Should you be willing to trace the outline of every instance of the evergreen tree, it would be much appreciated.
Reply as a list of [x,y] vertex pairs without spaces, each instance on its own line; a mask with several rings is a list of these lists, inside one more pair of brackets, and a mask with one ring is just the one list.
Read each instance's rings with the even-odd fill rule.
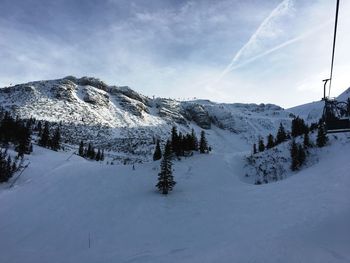
[[318,123],[317,122],[315,123],[311,123],[309,130],[312,131],[316,130],[318,127]]
[[14,173],[17,171],[17,166],[15,160],[12,164],[11,170],[13,174]]
[[84,158],[88,158],[88,147],[84,147],[84,152],[83,156]]
[[6,166],[6,156],[4,152],[0,148],[0,183],[5,182],[7,181]]
[[266,148],[269,149],[273,148],[274,146],[274,138],[272,134],[269,134],[267,138],[267,143]]
[[101,155],[101,156],[100,160],[103,161],[104,161],[104,150],[102,150]]
[[316,143],[318,147],[324,147],[326,144],[328,140],[326,133],[324,124],[320,124],[318,129],[317,140],[316,138]]
[[307,148],[311,146],[309,135],[309,132],[308,131],[304,133],[303,145],[305,149],[306,148]]
[[290,150],[290,155],[292,160],[291,169],[293,171],[297,170],[299,166],[299,159],[298,146],[294,140],[293,139]]
[[95,148],[92,147],[91,156],[90,158],[93,160],[96,158],[96,153]]
[[301,135],[304,134],[309,131],[309,129],[307,125],[305,124],[304,120],[298,117],[297,117],[292,120],[292,129],[291,133],[292,137],[296,137]]
[[90,142],[88,145],[86,157],[90,158],[91,159],[92,159],[94,155],[93,150],[92,144]]
[[78,152],[79,156],[82,156],[83,158],[84,154],[84,143],[85,142],[81,141],[79,147],[79,151]]
[[176,126],[173,126],[171,133],[171,145],[173,153],[175,153],[178,157],[180,154],[179,139],[179,135],[178,135]]
[[60,149],[60,143],[61,137],[59,127],[57,127],[55,131],[54,135],[51,141],[51,148],[56,151]]
[[0,149],[0,183],[3,182],[7,182],[13,175],[16,170],[16,166],[15,162],[12,162],[11,158],[7,153],[7,149],[4,150]]
[[183,138],[182,145],[184,153],[186,151],[190,151],[194,150],[192,148],[192,139],[191,134],[186,134]]
[[177,156],[184,156],[184,151],[186,146],[186,142],[184,137],[182,133],[180,132],[179,131],[178,140],[178,149]]
[[94,148],[92,144],[90,142],[88,145],[86,157],[93,160],[96,158],[96,153]]
[[259,152],[262,152],[266,149],[265,148],[264,142],[262,138],[260,138],[258,144],[258,148]]
[[162,158],[162,154],[160,146],[160,142],[158,139],[157,142],[155,150],[153,157],[153,159],[154,161],[159,160]]
[[282,124],[281,122],[277,133],[276,140],[276,145],[277,145],[287,140],[287,136],[284,126]]
[[199,147],[200,153],[208,153],[208,146],[204,130],[201,131],[200,143]]
[[95,159],[96,161],[100,161],[101,159],[101,152],[99,148],[95,157]]
[[306,154],[305,150],[303,146],[299,144],[298,147],[298,159],[299,167],[302,166],[305,162],[306,158]]
[[194,129],[192,127],[191,134],[191,150],[198,151],[198,140],[195,133]]
[[33,151],[33,145],[34,144],[30,143],[30,147],[29,150],[31,154]]
[[45,122],[44,128],[42,132],[41,137],[39,141],[39,145],[45,147],[47,147],[49,144],[50,135],[49,132],[49,123],[47,122]]
[[22,126],[18,127],[18,137],[19,135],[18,142],[18,146],[16,147],[17,153],[18,151],[18,156],[23,157],[24,154],[30,154],[31,150],[31,134],[29,122],[26,126]]
[[39,120],[36,128],[37,132],[38,130],[38,135],[41,136],[42,132],[42,122],[40,121]]
[[172,163],[171,159],[172,153],[171,145],[170,141],[167,141],[164,152],[163,157],[160,168],[161,170],[159,174],[158,175],[158,182],[156,186],[161,193],[165,195],[166,195],[172,190],[176,183],[174,180],[172,173]]

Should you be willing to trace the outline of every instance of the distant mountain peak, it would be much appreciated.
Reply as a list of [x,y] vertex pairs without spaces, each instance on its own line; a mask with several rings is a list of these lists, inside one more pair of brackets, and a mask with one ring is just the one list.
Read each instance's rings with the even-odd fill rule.
[[346,99],[350,98],[350,87],[348,88],[337,97],[337,99],[342,100],[348,100]]

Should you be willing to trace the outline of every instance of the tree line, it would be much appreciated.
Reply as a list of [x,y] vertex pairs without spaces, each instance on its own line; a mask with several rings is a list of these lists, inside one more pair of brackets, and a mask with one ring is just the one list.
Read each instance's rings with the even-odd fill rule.
[[[18,164],[25,154],[29,154],[32,152],[33,148],[31,141],[32,131],[32,126],[35,121],[33,119],[23,120],[18,117],[14,117],[7,111],[1,108],[0,111],[0,183],[8,181],[14,174],[18,169],[19,164]],[[7,150],[11,148],[17,152],[17,156],[15,158],[11,157]]]
[[193,128],[190,133],[184,135],[180,132],[178,133],[176,126],[173,126],[170,137],[167,141],[164,148],[164,152],[162,153],[160,145],[160,140],[157,140],[153,158],[154,161],[162,159],[160,165],[160,171],[158,174],[158,181],[156,186],[161,194],[167,195],[171,191],[176,184],[173,174],[172,165],[172,160],[181,156],[191,156],[193,151],[198,151],[202,154],[211,152],[211,146],[209,148],[205,133],[206,132],[202,131],[199,142]]
[[27,120],[23,120],[18,117],[14,118],[9,112],[4,110],[0,110],[0,142],[3,148],[8,148],[12,144],[17,152],[19,157],[23,157],[24,154],[29,154],[32,152],[33,148],[31,141],[32,131],[32,127],[34,120],[32,119]]
[[7,149],[0,149],[0,183],[7,182],[14,174],[18,169],[18,165],[19,159],[18,155],[13,161],[11,157],[7,152]]
[[58,125],[54,130],[50,129],[50,125],[48,121],[44,121],[44,127],[42,127],[42,123],[43,122],[39,121],[36,127],[36,129],[38,132],[39,139],[38,144],[39,145],[43,147],[51,149],[55,151],[57,151],[62,148],[61,147],[61,139],[60,128]]
[[[170,141],[172,154],[177,157],[186,156],[192,155],[193,151],[198,151],[202,154],[211,152],[211,148],[208,144],[205,133],[206,132],[202,131],[201,132],[199,143],[195,132],[192,128],[191,133],[185,134],[178,132],[176,126],[174,126],[171,131]],[[155,150],[153,156],[154,161],[160,160],[162,157],[162,153],[160,145],[160,141],[159,138],[156,142]]]
[[104,159],[104,150],[102,150],[98,149],[97,152],[91,143],[89,143],[85,148],[85,144],[84,141],[81,141],[79,146],[78,155],[85,158],[98,161],[103,161]]
[[[301,117],[295,117],[292,121],[291,131],[290,133],[286,131],[282,123],[281,122],[275,138],[272,134],[268,134],[266,145],[264,143],[263,139],[259,137],[258,145],[258,149],[255,143],[253,146],[253,154],[267,150],[265,149],[270,149],[288,140],[292,140],[290,147],[291,165],[290,167],[292,171],[296,171],[305,163],[308,153],[308,149],[314,146],[314,143],[310,141],[309,132],[310,132],[316,129],[318,130],[316,142],[316,147],[321,147],[325,146],[328,140],[325,127],[321,120],[319,123],[312,123],[309,127]],[[303,139],[302,143],[297,143],[295,139],[303,135]]]

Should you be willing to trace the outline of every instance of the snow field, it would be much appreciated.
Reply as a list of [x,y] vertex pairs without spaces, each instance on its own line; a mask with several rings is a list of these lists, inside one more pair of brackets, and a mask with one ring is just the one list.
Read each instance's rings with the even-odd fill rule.
[[236,262],[350,262],[350,201],[349,197],[350,181],[349,144],[346,137],[321,151],[318,163],[285,180],[261,186],[246,184],[239,179],[243,169],[243,158],[250,149],[239,137],[218,129],[208,131],[209,144],[216,145],[210,155],[197,155],[174,162],[174,174],[177,184],[169,196],[162,196],[155,190],[159,161],[137,165],[134,171],[130,165],[108,165],[87,161],[77,156],[69,157],[71,153],[53,152],[36,146],[33,155],[29,157],[31,164],[18,181],[15,187],[10,189],[3,186],[0,190],[0,241],[1,247],[0,262],[85,262]]

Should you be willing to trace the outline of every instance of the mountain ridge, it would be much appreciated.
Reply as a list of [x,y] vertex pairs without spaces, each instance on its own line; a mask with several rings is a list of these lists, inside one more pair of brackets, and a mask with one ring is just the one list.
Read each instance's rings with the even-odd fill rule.
[[[299,114],[294,110],[285,110],[279,106],[272,104],[217,103],[207,100],[179,101],[173,99],[159,98],[150,98],[139,93],[127,86],[111,86],[96,78],[88,77],[78,78],[71,76],[60,79],[28,82],[0,89],[0,103],[3,108],[12,112],[22,118],[32,118],[61,124],[64,141],[71,145],[78,145],[81,140],[92,142],[96,146],[107,150],[131,154],[138,156],[149,156],[145,159],[150,158],[154,147],[153,143],[157,138],[165,141],[168,137],[172,126],[177,126],[179,131],[186,134],[193,128],[198,132],[203,129],[209,132],[213,126],[239,135],[249,144],[255,143],[260,136],[265,137],[270,133],[274,134],[281,123],[289,130],[292,118]],[[128,150],[131,145],[135,146],[133,150]],[[306,107],[309,112],[310,107]]]

